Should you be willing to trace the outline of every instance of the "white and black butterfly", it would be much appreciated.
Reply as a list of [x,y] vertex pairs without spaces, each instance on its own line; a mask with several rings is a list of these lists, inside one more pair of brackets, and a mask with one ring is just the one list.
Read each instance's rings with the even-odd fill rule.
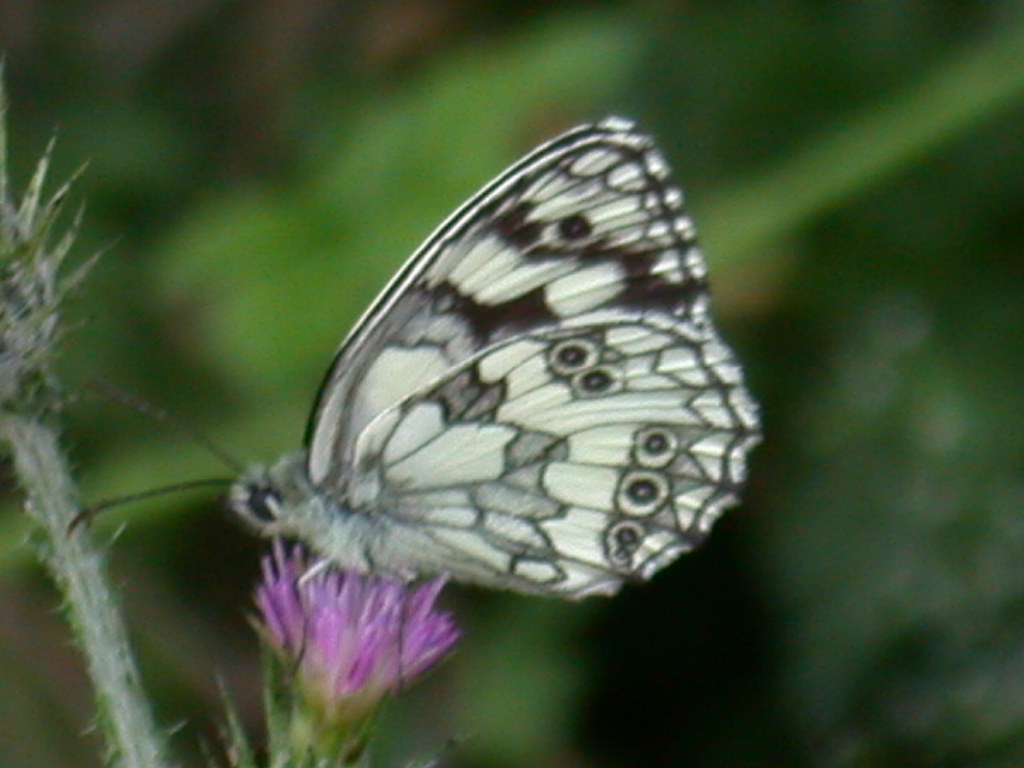
[[524,157],[454,213],[402,268],[343,343],[323,384],[302,451],[245,474],[232,488],[231,507],[265,534],[298,538],[343,568],[410,578],[440,574],[465,582],[569,598],[615,593],[624,580],[643,580],[700,542],[725,508],[737,502],[748,451],[760,440],[757,406],[743,385],[741,368],[710,323],[705,265],[680,194],[654,141],[625,119],[611,118],[567,132]]

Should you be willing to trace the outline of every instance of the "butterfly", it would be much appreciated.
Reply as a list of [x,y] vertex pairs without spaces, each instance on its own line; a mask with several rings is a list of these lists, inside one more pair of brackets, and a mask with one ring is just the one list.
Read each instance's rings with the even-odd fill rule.
[[228,504],[262,534],[298,539],[341,568],[408,579],[442,574],[477,585],[574,599],[617,592],[623,582],[644,580],[703,540],[724,509],[736,503],[746,474],[746,455],[760,440],[758,407],[743,384],[742,369],[711,323],[706,267],[680,192],[653,140],[625,119],[614,117],[570,130],[526,155],[453,213],[398,272],[344,341],[323,382],[302,450],[248,472],[232,486]]

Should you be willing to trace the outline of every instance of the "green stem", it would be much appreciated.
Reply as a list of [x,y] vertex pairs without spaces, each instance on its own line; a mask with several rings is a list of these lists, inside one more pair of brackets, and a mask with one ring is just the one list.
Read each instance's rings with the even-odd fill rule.
[[992,120],[1020,103],[1024,92],[1024,23],[1002,27],[997,35],[954,53],[922,75],[917,83],[905,87],[863,110],[815,141],[809,141],[795,154],[784,158],[776,167],[768,168],[703,207],[718,212],[703,227],[704,242],[713,244],[715,256],[724,259],[757,253],[815,216],[867,189],[964,134],[980,122]]
[[109,764],[121,768],[165,768],[169,765],[164,740],[155,727],[149,706],[142,692],[139,676],[115,599],[104,577],[102,559],[82,526],[71,532],[69,527],[78,509],[77,492],[60,449],[56,430],[31,417],[7,413],[0,415],[0,433],[12,446],[15,469],[28,498],[26,510],[42,531],[45,560],[63,595],[69,617],[95,687],[101,724],[106,736],[109,752]]

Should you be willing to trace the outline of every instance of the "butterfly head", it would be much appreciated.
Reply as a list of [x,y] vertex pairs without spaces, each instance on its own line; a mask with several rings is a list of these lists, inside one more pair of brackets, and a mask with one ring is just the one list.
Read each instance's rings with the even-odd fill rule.
[[291,455],[272,466],[260,465],[250,470],[232,485],[228,498],[228,506],[251,527],[264,536],[285,536],[293,533],[297,509],[303,508],[303,502],[309,498],[309,490],[303,481],[302,456]]

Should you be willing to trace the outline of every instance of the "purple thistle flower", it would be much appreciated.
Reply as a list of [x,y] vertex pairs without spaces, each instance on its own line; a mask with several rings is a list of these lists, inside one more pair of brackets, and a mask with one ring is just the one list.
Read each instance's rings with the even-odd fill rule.
[[305,553],[298,546],[288,550],[276,540],[272,554],[262,560],[263,579],[254,596],[262,618],[261,628],[267,644],[293,669],[300,690],[323,724],[353,725],[371,716],[385,696],[394,693],[431,668],[449,653],[460,634],[450,613],[435,611],[435,602],[446,580],[436,579],[415,587],[396,580],[341,571],[315,563],[311,569]]

